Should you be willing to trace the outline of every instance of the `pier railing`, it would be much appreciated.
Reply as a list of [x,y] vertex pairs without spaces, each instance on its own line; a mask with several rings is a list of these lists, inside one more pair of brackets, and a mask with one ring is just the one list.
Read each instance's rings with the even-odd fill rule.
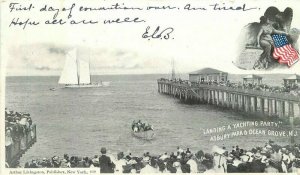
[[273,92],[257,90],[253,89],[241,88],[235,88],[231,87],[214,85],[200,84],[195,85],[191,84],[175,82],[163,80],[158,80],[158,83],[162,83],[169,84],[173,86],[182,87],[180,88],[195,89],[200,88],[216,90],[226,91],[239,94],[247,94],[251,96],[257,96],[269,98],[287,100],[289,101],[300,102],[300,96],[296,96],[285,92]]
[[291,101],[300,102],[300,97],[288,93],[282,92],[275,92],[263,91],[252,89],[246,89],[248,88],[241,89],[229,87],[223,86],[219,86],[205,85],[201,84],[196,87],[202,88],[213,89],[218,90],[229,91],[240,94],[245,94],[245,93],[251,96],[258,96],[271,98],[276,99],[288,100]]
[[228,108],[249,114],[268,116],[288,117],[292,118],[295,116],[300,118],[300,97],[289,93],[281,92],[276,92],[261,90],[250,89],[242,87],[231,87],[214,84],[210,85],[206,84],[193,84],[188,81],[180,81],[182,82],[159,79],[158,82],[158,92],[161,93],[173,96],[182,100],[193,103],[203,103],[215,105],[221,107]]
[[18,162],[19,160],[22,156],[37,140],[36,130],[36,126],[34,123],[25,133],[23,137],[16,139],[13,140],[13,143],[5,147],[6,153],[5,158],[6,156],[6,162],[9,166],[10,167],[14,167],[18,165]]

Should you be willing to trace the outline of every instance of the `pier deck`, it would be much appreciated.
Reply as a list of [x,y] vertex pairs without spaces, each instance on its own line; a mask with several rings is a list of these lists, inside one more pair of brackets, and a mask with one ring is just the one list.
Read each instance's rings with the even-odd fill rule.
[[186,102],[193,103],[199,103],[210,104],[215,105],[220,107],[229,108],[238,111],[244,112],[248,114],[252,114],[262,116],[266,116],[289,117],[291,121],[291,119],[295,117],[300,117],[300,97],[291,94],[278,92],[274,92],[262,91],[250,89],[236,88],[223,86],[202,84],[192,85],[187,83],[183,83],[167,80],[158,80],[158,92],[164,94],[170,95],[175,97]]
[[25,152],[33,146],[33,145],[37,140],[36,130],[36,126],[37,125],[33,124],[31,130],[27,132],[26,133],[23,137],[17,140],[14,140],[12,144],[6,147],[5,152],[6,150],[6,162],[9,166],[11,168],[18,166],[19,162],[20,159]]

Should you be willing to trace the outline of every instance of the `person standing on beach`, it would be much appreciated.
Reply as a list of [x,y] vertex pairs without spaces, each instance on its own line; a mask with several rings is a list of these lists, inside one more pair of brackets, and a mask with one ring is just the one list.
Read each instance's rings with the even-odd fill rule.
[[102,155],[99,158],[100,169],[100,173],[114,173],[115,164],[111,161],[110,156],[109,158],[106,154],[106,148],[102,147],[100,152],[101,152]]

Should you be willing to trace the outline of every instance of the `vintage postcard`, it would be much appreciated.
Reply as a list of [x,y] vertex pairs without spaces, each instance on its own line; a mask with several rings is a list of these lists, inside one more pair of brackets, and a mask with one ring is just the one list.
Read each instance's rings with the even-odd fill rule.
[[0,14],[1,113],[0,131],[1,135],[0,174],[19,175],[65,174],[88,175],[103,173],[283,173],[295,174],[300,173],[300,63],[299,58],[300,12],[300,0],[114,0],[2,0]]

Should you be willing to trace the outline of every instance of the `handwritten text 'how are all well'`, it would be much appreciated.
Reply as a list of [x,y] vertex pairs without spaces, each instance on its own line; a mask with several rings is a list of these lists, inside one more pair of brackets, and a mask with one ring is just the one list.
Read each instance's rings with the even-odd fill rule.
[[[53,12],[54,14],[51,19],[44,21],[44,24],[49,25],[63,25],[68,23],[72,25],[81,24],[97,24],[100,22],[96,20],[80,20],[70,19],[73,17],[72,13],[74,13],[76,4],[74,3],[68,7],[64,7],[60,9],[53,7],[49,5],[45,5],[38,9],[40,13],[45,12]],[[108,7],[93,8],[80,6],[76,9],[80,12],[107,10],[180,10],[179,7],[167,5],[168,6],[149,6],[145,9],[141,7],[128,7],[123,4],[116,3]],[[150,29],[150,26],[147,26],[144,32],[141,36],[145,39],[164,39],[166,40],[171,38],[170,35],[174,30],[171,26],[163,29],[159,26]],[[10,23],[9,27],[18,26],[23,27],[23,31],[27,26],[35,26],[40,25],[40,22],[29,18],[23,20],[18,17],[14,17]],[[139,23],[146,22],[145,20],[138,17],[131,18],[129,17],[123,17],[125,18],[106,19],[102,22],[105,24],[110,24],[133,23]],[[256,7],[252,8],[246,7],[246,3],[240,6],[233,7],[231,6],[227,7],[224,3],[222,7],[217,3],[211,5],[209,5],[213,10],[224,11],[230,10],[245,11],[256,9]],[[10,3],[9,8],[11,13],[21,11],[29,12],[36,8],[33,4],[23,5],[19,3]],[[186,4],[183,9],[188,11],[203,10],[209,10],[204,7],[194,7],[190,4]],[[68,15],[64,18],[58,18],[59,13],[65,13]]]
[[[45,5],[41,8],[38,10],[42,13],[43,12],[53,12],[54,14],[51,19],[47,20],[44,21],[44,24],[53,25],[63,25],[68,23],[71,24],[97,24],[100,22],[96,20],[85,19],[83,20],[79,20],[71,19],[73,16],[73,12],[75,9],[76,4],[74,3],[68,7],[64,7],[60,9],[58,8],[53,7],[49,5]],[[30,19],[30,18],[23,20],[19,17],[14,17],[10,23],[9,27],[18,26],[22,27],[24,30],[28,25],[32,26],[36,26],[41,24],[40,21]],[[146,21],[137,17],[132,18],[128,17],[123,17],[125,18],[106,19],[102,22],[105,24],[110,24],[114,23],[118,24],[123,23],[135,23],[146,22]],[[25,6],[19,3],[10,3],[9,7],[10,11],[11,12],[15,12],[24,11],[29,12],[36,8],[33,4],[28,4],[30,5]],[[134,8],[122,7],[117,3],[111,6],[111,8],[103,9],[102,10],[122,9],[127,10],[131,9],[132,10],[137,10],[140,8]],[[79,12],[86,12],[88,8],[84,8],[83,6],[79,7]],[[58,18],[59,13],[65,13],[68,15],[64,18]]]

